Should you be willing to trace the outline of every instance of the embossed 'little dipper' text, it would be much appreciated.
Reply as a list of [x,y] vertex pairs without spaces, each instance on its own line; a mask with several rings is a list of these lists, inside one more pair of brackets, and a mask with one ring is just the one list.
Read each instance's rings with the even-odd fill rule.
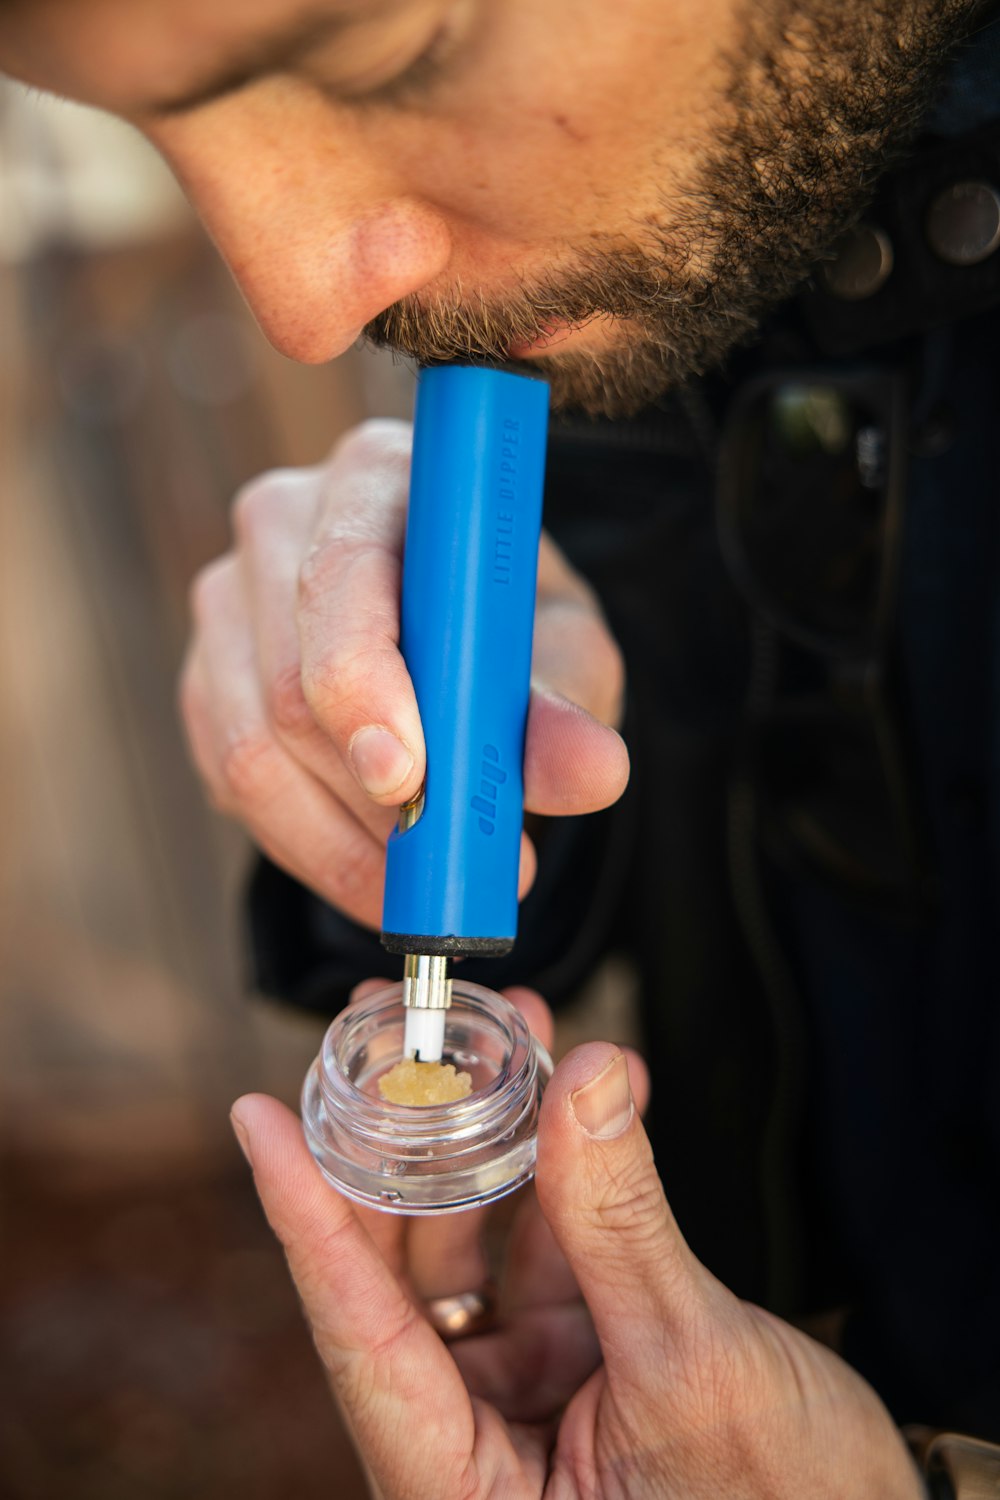
[[493,582],[506,585],[511,582],[512,570],[515,505],[517,494],[518,470],[518,446],[520,439],[520,422],[508,417],[504,421],[500,452],[498,497],[499,503],[495,520],[493,564]]

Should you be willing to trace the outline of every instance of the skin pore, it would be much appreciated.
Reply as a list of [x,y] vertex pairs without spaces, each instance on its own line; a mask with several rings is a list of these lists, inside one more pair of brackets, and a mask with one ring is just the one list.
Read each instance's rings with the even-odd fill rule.
[[0,0],[0,68],[39,86],[115,111],[141,128],[173,164],[272,343],[293,357],[316,363],[339,354],[361,333],[425,361],[482,357],[527,362],[552,382],[554,401],[612,415],[634,410],[686,376],[717,364],[795,284],[864,202],[875,177],[911,132],[973,3],[963,0],[543,0],[160,0]]

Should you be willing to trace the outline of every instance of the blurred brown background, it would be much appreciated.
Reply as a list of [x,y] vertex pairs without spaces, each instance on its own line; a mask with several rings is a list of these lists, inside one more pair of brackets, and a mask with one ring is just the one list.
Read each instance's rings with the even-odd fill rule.
[[187,629],[186,589],[195,570],[227,546],[229,501],[243,480],[271,465],[317,461],[341,430],[370,411],[408,411],[408,376],[388,362],[358,353],[319,371],[293,366],[266,346],[162,166],[124,126],[7,87],[0,94],[0,1045],[3,1238],[0,1321],[4,1392],[0,1407],[0,1492],[6,1499],[241,1496],[245,1499],[360,1493],[353,1456],[339,1430],[294,1297],[228,1130],[227,1109],[238,1092],[262,1087],[294,1103],[321,1028],[247,997],[239,930],[239,895],[250,855],[240,833],[208,812],[182,747],[173,694]]
[[[198,567],[227,548],[229,503],[242,482],[268,466],[316,462],[342,430],[369,413],[410,415],[411,376],[388,358],[357,350],[321,370],[294,366],[267,347],[162,165],[127,128],[78,108],[30,96],[0,80],[0,1247],[0,1495],[5,1500],[281,1500],[364,1494],[347,1438],[339,1428],[293,1293],[227,1126],[228,1105],[241,1091],[264,1088],[293,1104],[323,1027],[248,995],[240,930],[240,893],[252,854],[240,832],[209,812],[185,754],[173,697],[187,632],[187,585]],[[583,1035],[630,1033],[628,987],[615,970],[603,972],[561,1027],[559,1051]]]

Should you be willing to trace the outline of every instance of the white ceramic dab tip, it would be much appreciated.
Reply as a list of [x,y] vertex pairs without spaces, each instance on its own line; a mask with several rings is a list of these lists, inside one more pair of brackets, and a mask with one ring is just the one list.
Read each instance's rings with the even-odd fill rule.
[[441,1061],[447,1011],[443,1008],[434,1008],[405,1006],[404,1056],[416,1056],[423,1062]]

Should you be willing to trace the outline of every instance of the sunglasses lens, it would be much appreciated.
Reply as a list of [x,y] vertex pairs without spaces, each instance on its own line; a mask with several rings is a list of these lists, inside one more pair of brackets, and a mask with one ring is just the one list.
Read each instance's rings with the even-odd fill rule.
[[885,517],[886,441],[879,419],[862,402],[831,385],[786,382],[760,395],[739,415],[731,455],[727,522],[732,530],[742,571],[763,603],[794,627],[849,649],[867,647],[872,639],[881,575]]

